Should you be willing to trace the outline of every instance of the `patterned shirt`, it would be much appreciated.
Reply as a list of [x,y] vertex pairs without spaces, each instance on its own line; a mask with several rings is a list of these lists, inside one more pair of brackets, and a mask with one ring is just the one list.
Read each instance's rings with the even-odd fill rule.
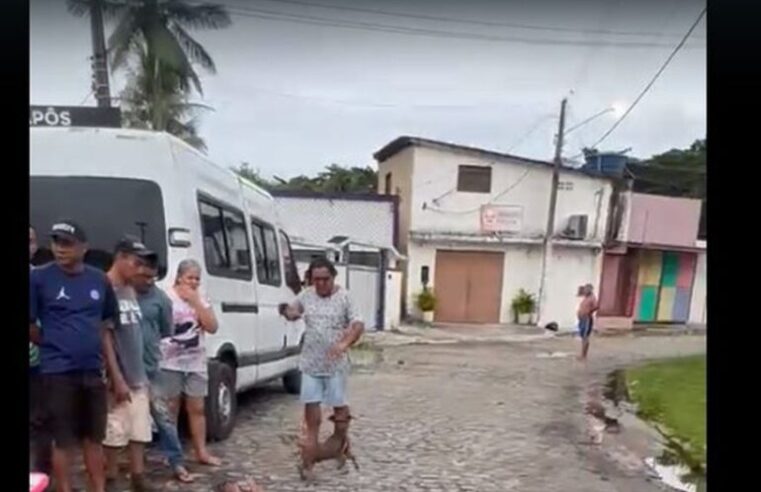
[[[162,359],[160,363],[160,369],[190,373],[207,374],[207,362],[204,331],[199,323],[198,316],[193,307],[179,297],[173,288],[167,292],[172,304],[173,332],[171,337],[163,338],[161,342],[161,349]],[[210,304],[206,300],[202,300],[203,307],[209,308]]]
[[320,297],[312,286],[301,292],[294,302],[294,306],[303,308],[303,317],[305,324],[304,344],[300,362],[300,371],[313,376],[331,376],[335,374],[348,372],[349,366],[348,355],[344,353],[338,359],[330,360],[327,354],[333,346],[340,341],[352,323],[361,321],[359,314],[347,291],[339,287],[328,297]]

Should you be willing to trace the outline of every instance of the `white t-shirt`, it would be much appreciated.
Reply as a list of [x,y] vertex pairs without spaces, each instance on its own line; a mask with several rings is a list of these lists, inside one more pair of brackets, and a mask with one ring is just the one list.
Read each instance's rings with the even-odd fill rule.
[[[161,356],[160,369],[207,374],[207,362],[204,332],[198,321],[198,316],[194,309],[186,302],[180,298],[172,287],[167,293],[172,302],[173,322],[173,335],[161,340]],[[210,307],[209,302],[202,298],[203,307]]]

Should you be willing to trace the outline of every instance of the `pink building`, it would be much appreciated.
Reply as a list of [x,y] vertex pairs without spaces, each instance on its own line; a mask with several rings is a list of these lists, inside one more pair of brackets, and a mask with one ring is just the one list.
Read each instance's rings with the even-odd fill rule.
[[605,251],[601,276],[599,325],[606,328],[631,328],[634,323],[705,324],[705,242],[697,239],[701,209],[700,200],[633,193],[622,194],[613,223],[613,239]]

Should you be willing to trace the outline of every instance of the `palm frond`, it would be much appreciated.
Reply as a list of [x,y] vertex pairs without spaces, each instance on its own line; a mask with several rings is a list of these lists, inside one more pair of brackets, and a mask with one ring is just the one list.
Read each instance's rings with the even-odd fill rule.
[[216,74],[216,68],[213,59],[203,46],[190,36],[190,34],[186,31],[177,23],[173,23],[169,29],[175,34],[178,41],[184,50],[191,62],[197,63],[212,74]]
[[[113,20],[123,12],[129,8],[127,1],[111,0],[99,0],[101,4],[101,10],[104,20],[109,21]],[[67,10],[73,15],[77,17],[85,17],[89,15],[92,4],[92,2],[98,0],[67,0],[66,3]]]
[[202,4],[192,5],[181,0],[169,0],[164,7],[168,17],[190,29],[212,29],[210,30],[222,29],[230,26],[232,22],[225,6],[218,4]]
[[69,13],[77,17],[84,17],[89,15],[90,9],[90,0],[66,0],[66,7]]
[[123,67],[130,52],[140,48],[141,46],[137,39],[141,36],[140,25],[140,19],[135,12],[127,11],[121,18],[116,27],[109,37],[107,43],[108,51],[111,56],[111,69],[116,70]]
[[153,22],[144,34],[149,52],[151,52],[161,64],[165,65],[179,76],[184,89],[187,89],[191,83],[198,93],[202,95],[202,87],[198,76],[191,65],[187,55],[178,41],[173,34],[165,25]]

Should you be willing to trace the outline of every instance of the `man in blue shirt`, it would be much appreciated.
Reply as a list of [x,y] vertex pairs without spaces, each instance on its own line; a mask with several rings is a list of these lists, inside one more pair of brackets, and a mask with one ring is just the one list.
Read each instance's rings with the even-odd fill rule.
[[[88,491],[105,492],[105,480],[102,442],[106,432],[107,391],[104,379],[104,353],[107,359],[110,379],[124,384],[116,361],[112,336],[105,336],[118,324],[118,310],[113,289],[103,272],[84,264],[84,257],[87,250],[86,236],[81,227],[72,221],[63,220],[54,224],[50,233],[54,262],[30,271],[30,341],[37,343],[40,349],[40,368],[46,400],[46,412],[54,445],[53,455],[54,473],[58,491],[71,492],[69,466],[74,448],[81,444],[89,481]],[[117,395],[129,395],[128,388],[118,385],[114,389]]]

